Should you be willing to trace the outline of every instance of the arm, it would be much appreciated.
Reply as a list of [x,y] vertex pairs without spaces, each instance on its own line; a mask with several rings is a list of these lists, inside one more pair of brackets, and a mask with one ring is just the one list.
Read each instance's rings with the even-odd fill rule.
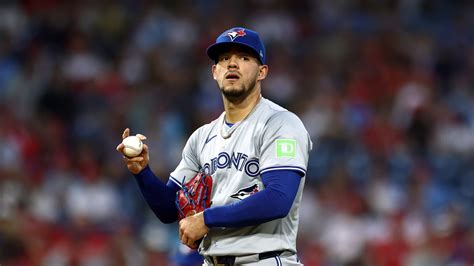
[[147,203],[156,216],[164,223],[171,223],[177,221],[177,212],[175,204],[176,192],[181,188],[173,182],[169,181],[165,185],[160,179],[154,175],[149,166],[147,166],[139,173],[134,175],[135,177],[141,192]]
[[[149,166],[149,152],[147,144],[143,144],[143,149],[141,153],[135,157],[131,158],[124,156],[123,157],[128,169],[135,177],[141,192],[149,206],[158,218],[164,223],[170,223],[177,220],[177,211],[174,202],[176,193],[180,188],[178,185],[170,181],[165,185],[161,180],[154,175]],[[124,145],[121,143],[116,147],[117,151],[123,154]],[[123,139],[129,136],[130,131],[127,127],[122,134]],[[145,135],[137,134],[137,135],[142,141],[146,139]]]
[[262,175],[262,180],[265,186],[265,189],[257,193],[242,200],[229,205],[214,207],[204,211],[204,222],[209,227],[240,227],[259,224],[287,216],[291,208],[299,187],[301,177],[299,172],[287,170],[277,170],[267,172]]

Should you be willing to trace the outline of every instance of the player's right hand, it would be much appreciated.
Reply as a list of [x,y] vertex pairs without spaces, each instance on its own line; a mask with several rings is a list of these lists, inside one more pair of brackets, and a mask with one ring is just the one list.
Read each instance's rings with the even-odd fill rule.
[[[141,153],[138,156],[131,158],[128,157],[123,154],[124,145],[121,143],[116,147],[116,150],[122,154],[127,167],[130,172],[134,174],[138,174],[139,173],[148,165],[149,161],[149,152],[147,144],[143,144],[143,148]],[[122,137],[122,139],[128,137],[130,133],[130,129],[126,128],[123,132]],[[143,141],[146,140],[146,136],[145,136],[141,134],[137,134],[135,135]]]

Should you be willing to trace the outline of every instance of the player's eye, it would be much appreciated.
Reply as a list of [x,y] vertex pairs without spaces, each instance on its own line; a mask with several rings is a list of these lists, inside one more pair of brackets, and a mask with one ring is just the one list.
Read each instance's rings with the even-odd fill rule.
[[242,56],[242,60],[245,61],[250,61],[250,57],[246,56]]
[[221,56],[219,59],[219,61],[228,61],[230,57],[228,56]]

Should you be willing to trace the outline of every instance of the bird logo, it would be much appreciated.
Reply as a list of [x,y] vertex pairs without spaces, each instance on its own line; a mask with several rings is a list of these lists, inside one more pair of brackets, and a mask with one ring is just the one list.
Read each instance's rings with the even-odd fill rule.
[[259,191],[259,187],[258,184],[254,184],[254,185],[244,188],[241,189],[237,192],[231,195],[230,197],[233,198],[237,199],[242,200],[253,194],[257,193]]
[[244,29],[241,29],[237,31],[232,31],[227,33],[227,36],[232,40],[230,41],[234,41],[237,37],[242,37],[246,35],[246,33]]

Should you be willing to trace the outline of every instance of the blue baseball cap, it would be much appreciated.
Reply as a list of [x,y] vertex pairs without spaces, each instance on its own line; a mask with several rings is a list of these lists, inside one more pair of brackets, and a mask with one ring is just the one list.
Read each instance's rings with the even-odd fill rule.
[[207,48],[207,55],[216,62],[219,55],[224,48],[230,45],[238,45],[243,46],[249,48],[254,51],[257,57],[262,64],[265,64],[266,60],[265,48],[263,43],[260,38],[258,33],[252,30],[241,27],[235,27],[225,31],[220,35],[217,38],[214,44],[213,44]]

